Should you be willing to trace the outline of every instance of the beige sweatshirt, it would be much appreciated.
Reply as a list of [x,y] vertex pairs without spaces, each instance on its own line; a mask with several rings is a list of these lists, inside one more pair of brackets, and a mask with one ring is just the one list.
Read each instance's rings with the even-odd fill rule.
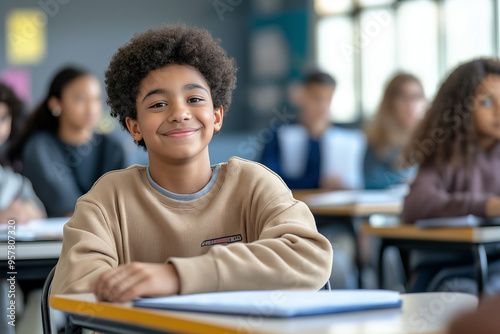
[[197,199],[186,201],[175,200],[160,193],[149,183],[146,166],[133,166],[126,169],[107,173],[96,182],[92,189],[78,200],[73,217],[64,228],[63,246],[52,286],[52,294],[89,292],[89,285],[98,279],[102,273],[119,265],[134,262],[173,263],[180,277],[181,294],[239,290],[286,289],[319,289],[327,280],[330,274],[332,262],[332,249],[327,239],[318,233],[313,216],[305,204],[294,199],[290,191],[278,176],[262,165],[237,158],[231,158],[228,162],[220,165],[219,175],[209,192]]

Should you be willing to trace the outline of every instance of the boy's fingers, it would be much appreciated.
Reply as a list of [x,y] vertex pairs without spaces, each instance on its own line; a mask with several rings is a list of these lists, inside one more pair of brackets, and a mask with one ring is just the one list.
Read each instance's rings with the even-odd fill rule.
[[170,295],[178,293],[177,275],[172,265],[160,264],[151,264],[143,267],[144,270],[138,271],[136,277],[140,279],[129,286],[118,299],[119,302],[125,302],[141,296],[164,295]]
[[114,268],[113,268],[101,274],[97,281],[94,284],[94,293],[99,300],[108,300],[110,284],[116,274],[123,270],[121,266],[115,268]]
[[150,289],[150,285],[148,281],[143,279],[136,282],[137,283],[131,285],[118,296],[117,295],[116,301],[119,302],[127,302],[131,300],[144,295],[148,295],[149,289]]
[[134,263],[123,265],[107,271],[90,287],[98,299],[102,301],[119,302],[125,302],[140,296],[157,295],[157,294],[168,295],[178,293],[178,277],[176,272],[172,265],[158,264],[149,264]]
[[113,288],[112,293],[112,301],[121,302],[125,302],[137,297],[141,294],[143,290],[147,290],[149,283],[144,279],[147,277],[144,273],[140,271],[136,271],[135,273],[126,278],[121,281]]
[[115,301],[130,285],[140,281],[140,276],[141,270],[141,266],[137,264],[126,264],[128,265],[123,265],[106,272],[99,281],[95,292],[100,300]]

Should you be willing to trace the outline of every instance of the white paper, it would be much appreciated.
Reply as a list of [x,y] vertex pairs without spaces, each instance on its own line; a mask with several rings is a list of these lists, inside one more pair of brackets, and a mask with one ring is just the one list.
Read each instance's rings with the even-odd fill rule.
[[[70,217],[63,217],[61,218],[57,218],[37,219],[29,221],[27,224],[15,224],[15,236],[16,240],[31,240],[47,238],[53,239],[62,237],[64,224],[69,221]],[[8,230],[12,231],[11,225],[4,224],[0,226],[0,240],[7,240]]]
[[405,195],[402,191],[388,190],[357,190],[335,191],[307,196],[304,200],[309,206],[338,206],[352,204],[358,204],[373,205],[377,204],[390,205],[398,205],[402,203]]

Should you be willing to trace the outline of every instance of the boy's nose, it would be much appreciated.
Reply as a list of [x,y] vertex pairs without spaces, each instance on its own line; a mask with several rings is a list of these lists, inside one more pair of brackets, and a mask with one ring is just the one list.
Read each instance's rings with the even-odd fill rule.
[[171,122],[180,122],[191,119],[191,114],[188,108],[185,106],[181,104],[172,104],[171,107],[170,112],[168,115],[168,121]]

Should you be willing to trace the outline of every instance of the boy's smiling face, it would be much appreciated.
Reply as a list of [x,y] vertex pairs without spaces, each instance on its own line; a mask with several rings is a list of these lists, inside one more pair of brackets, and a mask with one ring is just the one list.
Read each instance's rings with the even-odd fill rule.
[[214,109],[209,86],[201,73],[192,66],[172,64],[150,72],[147,77],[142,80],[136,100],[137,119],[126,118],[128,129],[136,141],[144,140],[151,160],[152,157],[172,163],[177,163],[189,160],[208,150],[208,145],[215,131],[219,131],[221,127],[223,118],[223,107]]

